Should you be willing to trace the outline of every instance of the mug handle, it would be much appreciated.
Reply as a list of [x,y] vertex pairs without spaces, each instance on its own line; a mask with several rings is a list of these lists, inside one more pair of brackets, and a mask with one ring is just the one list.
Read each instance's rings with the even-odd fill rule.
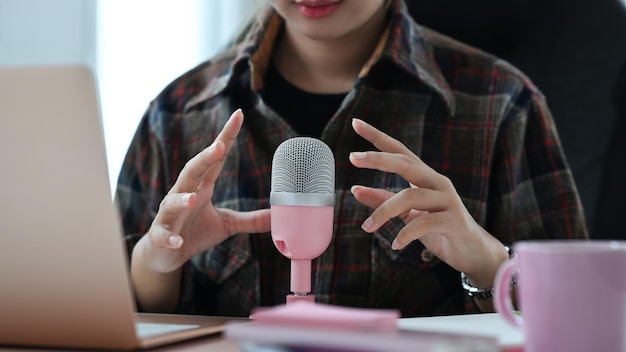
[[518,261],[517,257],[514,257],[503,264],[498,270],[495,278],[494,303],[495,310],[511,325],[519,327],[523,326],[523,319],[521,316],[514,314],[514,309],[511,296],[511,291],[510,289],[512,280],[512,276],[514,272],[518,271]]

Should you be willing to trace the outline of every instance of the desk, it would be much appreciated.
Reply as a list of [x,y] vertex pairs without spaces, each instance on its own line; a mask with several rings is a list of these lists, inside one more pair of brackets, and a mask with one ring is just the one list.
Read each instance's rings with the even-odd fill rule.
[[[492,336],[498,338],[501,352],[522,352],[523,334],[518,330],[508,325],[495,313],[487,314],[467,315],[436,317],[416,318],[400,319],[399,326],[404,329],[413,330],[441,332],[464,333]],[[241,352],[237,341],[229,340],[218,334],[146,350],[152,352],[167,352],[171,351],[194,352],[212,352],[216,351],[223,352]],[[49,349],[0,347],[0,352],[28,352],[59,351]]]
[[168,352],[172,351],[183,352],[224,352],[241,352],[237,342],[235,341],[225,339],[222,335],[211,336],[183,342],[165,346],[154,349],[150,349],[151,352]]
[[[220,335],[214,335],[173,344],[142,351],[159,352],[168,352],[172,351],[181,352],[241,352],[237,342],[226,339]],[[35,348],[29,347],[22,348],[16,347],[8,347],[0,346],[0,352],[28,352],[61,351],[56,349]],[[79,350],[71,350],[69,351],[82,352]]]
[[[217,336],[211,336],[183,342],[152,349],[142,350],[145,352],[219,352],[241,352],[237,342],[223,338],[223,337],[219,335]],[[49,349],[21,348],[0,347],[0,352],[47,352],[45,351],[56,352],[60,350]],[[500,350],[503,352],[523,352],[523,347],[504,347]],[[76,350],[76,352],[81,352],[83,351]]]

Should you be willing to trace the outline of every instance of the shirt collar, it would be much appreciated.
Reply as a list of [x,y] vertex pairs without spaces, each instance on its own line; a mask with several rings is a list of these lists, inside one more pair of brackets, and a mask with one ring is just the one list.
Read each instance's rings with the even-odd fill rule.
[[382,56],[389,59],[408,73],[417,77],[425,84],[439,94],[446,103],[452,113],[455,108],[455,101],[454,96],[434,56],[434,48],[427,38],[428,31],[414,22],[406,7],[404,1],[398,0],[394,0],[391,11],[391,18],[389,28],[389,35],[383,51]]
[[[424,36],[422,28],[417,25],[409,14],[404,1],[394,0],[390,9],[390,22],[376,47],[375,51],[360,72],[359,77],[365,77],[370,71],[382,58],[386,58],[408,73],[416,77],[441,96],[446,103],[451,112],[454,111],[454,97],[433,55],[433,49]],[[244,61],[248,61],[251,72],[251,90],[256,91],[263,89],[263,79],[271,58],[274,45],[283,25],[283,19],[269,7],[261,21],[253,21],[248,24],[249,34],[235,40],[230,49],[225,55],[230,56],[232,60],[229,68],[218,76],[214,76],[214,80],[200,94],[190,101],[187,107],[218,94],[229,84],[236,67]]]

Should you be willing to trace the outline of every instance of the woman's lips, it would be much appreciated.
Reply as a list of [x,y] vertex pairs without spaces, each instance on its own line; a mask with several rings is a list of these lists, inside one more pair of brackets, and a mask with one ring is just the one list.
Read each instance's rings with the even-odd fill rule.
[[297,4],[298,10],[305,17],[314,19],[327,17],[331,14],[338,8],[339,4],[338,2],[302,2]]

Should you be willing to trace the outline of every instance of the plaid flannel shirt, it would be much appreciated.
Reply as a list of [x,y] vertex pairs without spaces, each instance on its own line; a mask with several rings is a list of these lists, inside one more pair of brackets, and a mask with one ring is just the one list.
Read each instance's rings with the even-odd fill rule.
[[[397,175],[353,167],[347,159],[350,152],[374,148],[353,132],[350,120],[356,116],[398,139],[435,170],[451,179],[467,209],[477,222],[506,245],[523,239],[580,238],[587,236],[581,204],[552,119],[542,94],[524,75],[505,62],[414,23],[401,0],[390,7],[389,26],[378,47],[340,107],[324,129],[321,139],[332,148],[336,161],[336,200],[333,239],[328,249],[312,263],[312,290],[318,301],[347,306],[397,308],[406,316],[457,314],[477,309],[462,291],[459,273],[437,258],[417,240],[399,252],[391,249],[391,242],[404,224],[395,218],[373,234],[367,234],[359,227],[372,211],[357,202],[348,190],[357,183],[399,192],[409,184]],[[220,207],[246,211],[268,207],[272,156],[279,143],[297,135],[287,122],[264,103],[259,92],[277,33],[282,29],[282,20],[269,9],[262,25],[252,25],[249,32],[225,51],[176,79],[151,103],[130,146],[120,174],[116,198],[121,210],[129,250],[148,229],[162,200],[188,159],[211,144],[234,109],[242,108],[246,119],[215,186],[214,205]],[[184,266],[179,313],[246,316],[253,307],[282,304],[289,290],[290,262],[275,249],[270,234],[248,234],[242,233],[195,257]]]

